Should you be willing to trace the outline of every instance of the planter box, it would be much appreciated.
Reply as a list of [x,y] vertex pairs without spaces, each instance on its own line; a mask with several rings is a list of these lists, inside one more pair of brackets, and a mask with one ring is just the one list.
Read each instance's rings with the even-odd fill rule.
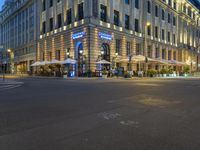
[[163,74],[163,77],[167,77],[167,74]]
[[101,75],[103,76],[101,77],[106,79],[108,76],[109,75]]
[[67,75],[63,75],[63,78],[66,79],[67,79],[68,76]]
[[188,77],[188,73],[187,75],[185,72],[184,77]]

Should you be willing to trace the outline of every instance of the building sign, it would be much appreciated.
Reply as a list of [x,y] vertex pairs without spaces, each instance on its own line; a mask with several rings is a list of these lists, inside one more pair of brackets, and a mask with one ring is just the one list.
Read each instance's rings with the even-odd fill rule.
[[113,39],[112,35],[100,32],[99,33],[99,37],[102,39],[112,41],[110,40],[114,40]]
[[72,39],[75,40],[81,38],[83,38],[85,36],[85,32],[78,32],[80,33],[75,33],[72,35]]

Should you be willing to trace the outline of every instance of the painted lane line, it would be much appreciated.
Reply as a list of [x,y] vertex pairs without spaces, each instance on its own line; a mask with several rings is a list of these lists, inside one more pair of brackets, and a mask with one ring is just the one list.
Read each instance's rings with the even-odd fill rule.
[[0,90],[1,91],[3,91],[16,88],[20,87],[22,85],[15,85],[1,89]]

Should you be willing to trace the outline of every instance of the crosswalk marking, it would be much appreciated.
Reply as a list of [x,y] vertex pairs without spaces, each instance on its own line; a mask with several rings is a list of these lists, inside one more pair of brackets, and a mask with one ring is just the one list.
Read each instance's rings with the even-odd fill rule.
[[21,84],[23,83],[12,82],[14,83],[8,83],[2,84],[1,82],[0,87],[0,91],[3,91],[11,89],[17,88],[23,85]]

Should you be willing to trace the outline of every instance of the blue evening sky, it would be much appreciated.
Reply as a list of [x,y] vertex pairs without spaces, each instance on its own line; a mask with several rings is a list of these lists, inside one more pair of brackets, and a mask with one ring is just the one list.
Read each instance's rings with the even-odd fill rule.
[[4,0],[0,0],[0,11],[2,6],[4,4]]
[[[0,0],[0,11],[1,9],[1,8],[5,0]],[[200,1],[200,0],[199,0],[199,1]]]

